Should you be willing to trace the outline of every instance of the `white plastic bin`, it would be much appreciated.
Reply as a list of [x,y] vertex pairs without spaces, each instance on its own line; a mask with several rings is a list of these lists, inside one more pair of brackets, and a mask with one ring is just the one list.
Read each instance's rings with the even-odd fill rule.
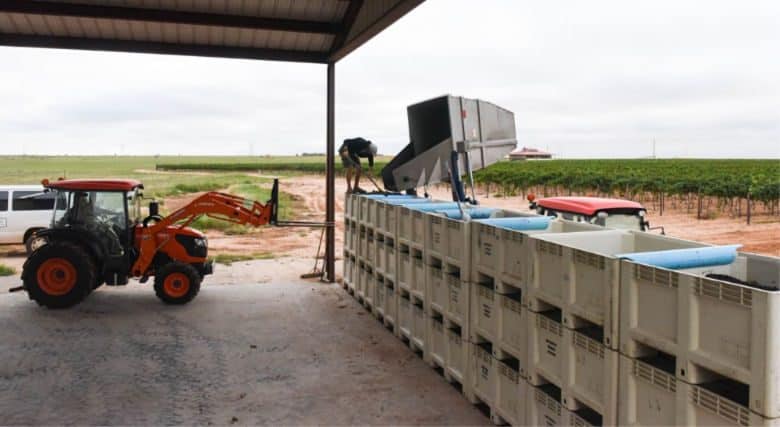
[[501,272],[502,276],[510,278],[525,284],[529,279],[530,273],[529,268],[532,264],[531,256],[533,252],[533,245],[529,236],[551,233],[567,233],[587,231],[600,231],[604,229],[596,225],[557,219],[550,222],[548,228],[544,230],[529,230],[525,231],[509,230],[501,230],[499,236],[499,249],[502,266]]
[[402,245],[397,256],[398,262],[398,277],[397,279],[401,288],[408,290],[412,289],[413,274],[411,256],[408,245],[405,247]]
[[430,346],[426,352],[426,357],[429,361],[442,368],[446,367],[446,360],[447,354],[446,349],[447,337],[446,339],[444,320],[440,313],[434,313],[433,315],[428,317],[428,334]]
[[413,319],[413,306],[411,300],[411,296],[408,291],[401,289],[399,294],[398,303],[398,328],[399,336],[410,340],[412,339]]
[[375,273],[374,284],[374,288],[373,311],[374,315],[378,318],[383,318],[385,311],[385,297],[386,293],[385,288],[385,279],[383,275],[379,273]]
[[780,279],[780,258],[740,253],[734,262],[727,265],[674,271],[622,261],[621,351],[634,357],[643,349],[639,343],[663,350],[678,357],[677,376],[689,383],[700,383],[699,372],[705,369],[749,386],[750,410],[769,418],[780,417],[780,380],[773,374],[780,371],[780,291],[733,283],[735,279],[747,283],[753,282],[767,288],[777,287]]
[[564,312],[564,324],[571,329],[578,326],[578,317],[604,328],[604,344],[616,350],[618,346],[618,321],[620,274],[620,261],[615,255],[709,246],[705,244],[636,231],[604,230],[557,234],[553,233],[532,235],[535,240],[529,306],[533,310],[535,301],[541,300],[562,308]]
[[561,394],[560,389],[552,384],[545,384],[540,386],[528,386],[530,397],[527,403],[528,407],[527,413],[528,415],[526,424],[533,426],[556,426],[565,425],[564,420],[566,413],[561,402]]
[[443,276],[447,286],[448,294],[448,299],[445,313],[447,317],[462,327],[466,333],[466,339],[468,339],[469,328],[470,294],[469,288],[470,284],[462,279],[458,276],[450,274]]
[[497,303],[498,297],[492,285],[493,284],[476,283],[471,286],[471,311],[470,315],[471,323],[471,332],[472,336],[478,334],[492,342],[497,342],[498,338],[498,310]]
[[678,403],[678,389],[683,382],[677,380],[673,372],[669,372],[675,368],[666,369],[640,360],[619,355],[619,384],[620,396],[618,400],[618,425],[625,426],[653,425],[666,426],[678,425],[678,409],[682,410]]
[[356,290],[356,294],[355,296],[359,299],[363,299],[365,293],[367,278],[365,267],[365,264],[361,259],[358,263],[358,268],[356,269],[357,277],[355,288]]
[[551,310],[547,312],[541,313],[529,312],[529,353],[528,380],[533,385],[538,385],[544,382],[550,382],[558,387],[562,386],[564,357],[563,353],[563,332],[564,328],[560,320],[560,310]]
[[600,337],[594,337],[582,332],[564,328],[564,384],[563,388],[564,406],[571,410],[579,409],[578,402],[582,402],[591,409],[599,413],[606,425],[615,424],[617,417],[617,411],[619,363],[619,356],[618,352],[605,347]]
[[386,258],[385,265],[385,271],[386,275],[395,278],[397,269],[396,246],[395,239],[389,236],[385,236],[385,254]]
[[425,300],[425,285],[426,281],[425,270],[425,264],[424,264],[421,250],[413,249],[411,255],[412,273],[411,288],[414,294],[418,296],[421,299]]
[[447,372],[452,378],[460,383],[464,387],[468,386],[467,379],[467,371],[469,350],[470,344],[464,335],[462,329],[457,325],[447,322],[447,328],[446,332],[447,342],[447,349],[446,368]]
[[375,292],[376,286],[376,282],[373,270],[370,266],[366,266],[365,270],[365,281],[363,293],[364,304],[369,308],[373,308],[374,304]]
[[392,323],[395,327],[397,323],[397,314],[398,308],[397,292],[395,284],[389,277],[385,277],[385,282],[384,313],[386,325],[388,323]]
[[428,327],[424,304],[423,300],[417,298],[412,296],[412,341],[415,347],[419,350],[425,352],[426,350],[427,334],[426,334]]
[[[482,223],[478,219],[470,222],[470,251],[472,276],[476,272],[480,272],[494,276],[499,276],[502,270],[501,247],[501,233],[504,229],[491,224]],[[519,217],[534,217],[539,215],[532,213],[524,213],[515,211],[501,210],[493,216],[496,218]]]
[[429,265],[424,266],[427,282],[426,281],[427,290],[427,294],[429,297],[429,304],[430,308],[443,314],[447,305],[448,295],[447,285],[444,281],[443,270],[439,267],[441,266]]
[[481,401],[490,406],[494,406],[496,402],[497,386],[497,362],[492,355],[492,350],[489,343],[483,343],[477,344],[471,343],[471,350],[472,352],[470,356],[472,369],[471,379],[474,393]]
[[497,411],[502,418],[511,425],[525,425],[526,411],[526,402],[529,398],[526,380],[521,375],[517,363],[504,361],[497,361],[498,369],[497,378],[498,384]]
[[756,427],[769,426],[780,426],[780,418],[769,419],[750,411],[746,406],[739,404],[711,391],[704,387],[688,384],[684,382],[679,382],[678,398],[683,406],[682,419],[677,420],[678,425],[721,426],[752,426]]
[[518,295],[497,295],[498,301],[496,305],[498,309],[498,340],[501,350],[508,352],[518,359],[520,363],[520,375],[524,377],[526,376],[525,370],[528,363],[528,330],[529,326],[528,315],[528,310],[522,306]]
[[369,207],[370,198],[363,196],[358,196],[360,213],[359,214],[359,222],[366,225],[370,227],[374,227],[373,220],[373,215]]
[[375,260],[376,252],[376,248],[375,237],[373,229],[367,229],[366,242],[366,248],[365,257],[366,261],[371,267],[375,267],[376,258]]
[[377,232],[375,243],[375,267],[377,271],[384,273],[387,271],[387,258],[386,251],[385,238],[383,234]]

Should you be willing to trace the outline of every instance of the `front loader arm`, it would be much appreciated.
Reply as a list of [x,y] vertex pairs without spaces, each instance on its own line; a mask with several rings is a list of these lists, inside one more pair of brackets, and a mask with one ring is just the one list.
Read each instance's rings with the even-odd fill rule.
[[[212,218],[236,224],[257,227],[268,224],[273,224],[277,222],[278,188],[278,181],[274,180],[271,199],[265,204],[234,195],[220,192],[208,192],[198,197],[188,204],[152,225],[148,225],[141,229],[141,240],[139,246],[139,255],[131,270],[133,276],[141,276],[146,274],[157,252],[173,235],[165,236],[165,231],[171,226],[177,224],[184,228],[200,216],[205,215]],[[158,244],[157,239],[158,235],[166,237],[163,242]]]

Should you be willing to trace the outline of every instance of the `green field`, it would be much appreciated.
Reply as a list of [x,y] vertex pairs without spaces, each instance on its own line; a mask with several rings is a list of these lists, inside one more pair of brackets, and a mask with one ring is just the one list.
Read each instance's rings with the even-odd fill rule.
[[[586,160],[562,160],[519,162],[500,162],[475,173],[476,183],[493,186],[506,194],[513,194],[531,189],[555,190],[559,192],[592,192],[630,197],[639,194],[652,193],[670,195],[683,195],[694,194],[722,199],[747,198],[765,203],[776,203],[780,198],[780,161],[756,159],[734,160],[710,159],[590,159]],[[325,173],[324,159],[315,157],[306,162],[281,158],[271,161],[211,162],[160,162],[157,168],[169,170],[204,170],[221,171],[274,170],[305,173]],[[382,159],[376,164],[377,171],[386,164],[387,159]]]
[[[501,162],[474,174],[478,183],[492,186],[507,194],[530,190],[549,189],[572,192],[595,192],[629,197],[639,194],[654,193],[670,195],[694,194],[724,199],[743,198],[773,204],[780,200],[780,160],[656,159],[625,159],[595,160],[562,160],[523,162]],[[262,183],[264,178],[249,178],[246,172],[259,172],[272,174],[325,173],[325,156],[187,157],[66,157],[0,156],[0,183],[34,183],[45,177],[129,177],[141,179],[145,182],[148,194],[162,196],[223,188],[233,185]],[[375,170],[380,170],[390,158],[384,157],[377,159]],[[181,172],[177,174],[152,173],[156,170]],[[337,171],[342,167],[337,161]]]
[[614,194],[630,198],[634,195],[650,193],[661,193],[667,195],[684,195],[693,194],[724,199],[737,198],[746,198],[767,203],[776,202],[780,199],[780,161],[755,159],[737,160],[705,159],[612,159],[608,160],[565,160],[514,162],[501,162],[475,174],[475,179],[478,183],[495,185],[505,192],[526,191],[532,188],[537,190],[546,188],[577,192],[594,191],[603,194]]
[[[200,191],[223,189],[235,184],[268,183],[270,179],[249,177],[244,173],[227,173],[218,172],[206,174],[169,174],[155,173],[156,164],[163,161],[172,164],[199,162],[203,163],[207,162],[231,164],[244,160],[248,157],[201,157],[85,156],[0,156],[0,184],[37,184],[44,178],[52,180],[60,177],[73,178],[136,178],[144,183],[146,196],[155,197],[163,197]],[[268,162],[287,161],[291,157],[258,157]],[[306,157],[300,157],[306,161],[317,161],[317,156],[312,160]]]
[[[163,202],[162,210],[165,214],[164,198],[172,196],[204,191],[227,190],[235,194],[263,203],[270,198],[270,178],[249,176],[245,173],[229,172],[189,173],[185,172],[172,174],[158,173],[155,169],[156,164],[161,161],[173,164],[199,162],[209,162],[229,164],[244,160],[248,157],[201,157],[69,156],[0,156],[0,185],[11,184],[38,184],[44,177],[52,180],[60,177],[73,178],[136,178],[145,184],[145,197],[155,198]],[[192,225],[202,229],[215,229],[234,234],[242,234],[248,230],[243,227],[202,217]],[[279,215],[281,219],[289,219],[294,206],[290,195],[282,191],[280,195],[280,208]],[[267,162],[288,161],[291,157],[257,157]],[[301,161],[323,161],[321,157],[301,157]]]
[[[202,170],[228,172],[267,171],[312,174],[324,174],[326,170],[324,156],[302,157],[280,157],[250,161],[246,158],[237,162],[224,162],[218,159],[211,162],[185,162],[173,163],[161,162],[157,164],[157,169],[171,171],[204,171]],[[375,159],[374,170],[379,171],[390,161],[392,157],[380,156]],[[343,169],[341,161],[336,158],[336,173],[342,173]]]

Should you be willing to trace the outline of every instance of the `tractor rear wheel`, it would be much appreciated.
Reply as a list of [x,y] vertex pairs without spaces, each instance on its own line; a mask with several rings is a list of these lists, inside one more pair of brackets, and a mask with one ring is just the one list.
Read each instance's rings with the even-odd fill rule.
[[65,308],[70,307],[82,301],[91,291],[95,280],[96,270],[95,265],[91,257],[81,246],[65,242],[54,242],[43,246],[33,252],[24,264],[22,275],[22,280],[30,298],[40,305],[50,308]]
[[154,286],[156,294],[164,303],[178,305],[185,304],[194,299],[200,290],[201,278],[196,269],[191,265],[180,262],[171,262],[159,268],[155,274],[155,281]]

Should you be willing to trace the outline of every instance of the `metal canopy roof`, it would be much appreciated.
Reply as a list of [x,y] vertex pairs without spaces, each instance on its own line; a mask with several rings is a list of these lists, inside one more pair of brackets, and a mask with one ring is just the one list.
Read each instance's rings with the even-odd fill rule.
[[425,0],[46,0],[0,0],[0,45],[27,47],[59,48],[205,56],[321,63],[335,62],[354,50],[410,11]]

